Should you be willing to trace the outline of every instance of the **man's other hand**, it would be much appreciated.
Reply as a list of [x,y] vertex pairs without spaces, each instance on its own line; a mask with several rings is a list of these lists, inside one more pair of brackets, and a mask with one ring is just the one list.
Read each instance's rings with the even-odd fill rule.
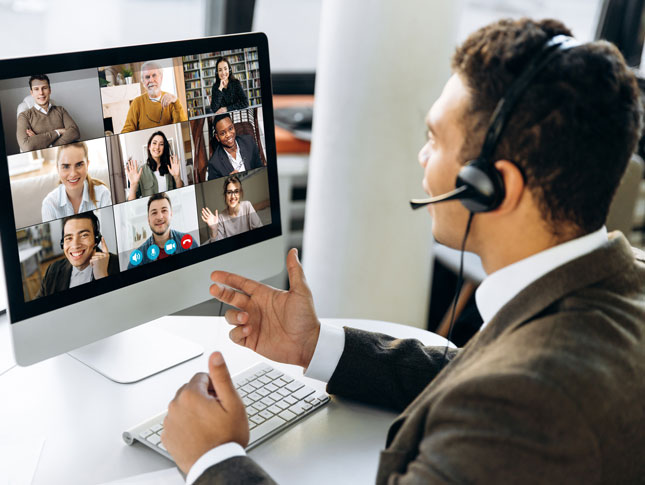
[[174,95],[170,93],[166,93],[161,97],[160,101],[162,105],[162,109],[167,107],[171,104],[176,102],[178,98]]
[[235,441],[245,449],[249,440],[249,430],[246,410],[233,384],[226,365],[220,352],[214,352],[209,359],[209,374],[199,373],[179,389],[174,399],[169,403],[167,416],[164,420],[164,430],[161,435],[162,442],[181,470],[187,474],[195,462],[205,453],[219,445]]
[[308,367],[316,346],[320,330],[320,324],[316,315],[311,292],[307,284],[303,270],[298,258],[296,249],[291,249],[287,257],[287,268],[290,285],[289,291],[279,290],[231,273],[216,271],[211,274],[211,279],[216,283],[210,287],[210,293],[216,298],[239,309],[228,310],[225,315],[226,320],[235,327],[230,333],[231,340],[240,345],[247,347],[271,360]]

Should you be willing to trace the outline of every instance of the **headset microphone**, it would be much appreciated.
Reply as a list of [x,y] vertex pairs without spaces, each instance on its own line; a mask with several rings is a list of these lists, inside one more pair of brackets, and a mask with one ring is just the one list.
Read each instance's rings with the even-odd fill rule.
[[412,209],[418,209],[427,205],[451,200],[456,200],[465,198],[470,197],[469,191],[467,185],[463,185],[459,187],[452,191],[441,195],[429,198],[423,199],[411,199],[410,204]]

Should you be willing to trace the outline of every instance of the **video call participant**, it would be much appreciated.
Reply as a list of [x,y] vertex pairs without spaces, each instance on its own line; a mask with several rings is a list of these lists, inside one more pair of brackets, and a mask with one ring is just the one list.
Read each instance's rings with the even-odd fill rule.
[[100,232],[100,225],[97,217],[92,211],[67,217],[63,220],[61,246],[66,258],[57,261],[49,266],[41,283],[41,287],[38,297],[54,294],[119,272],[118,256],[109,252],[106,242]]
[[215,114],[219,114],[248,107],[248,99],[240,81],[234,75],[228,59],[221,57],[216,60],[216,79],[212,86],[211,99],[211,109]]
[[[153,234],[137,248],[142,254],[143,259],[140,264],[145,264],[158,259],[163,259],[169,256],[166,250],[166,243],[171,240],[174,241],[174,253],[180,253],[198,247],[197,242],[193,240],[189,247],[182,246],[182,240],[187,234],[171,229],[170,227],[172,219],[172,205],[169,196],[165,193],[158,193],[151,196],[148,202],[148,223]],[[157,257],[153,259],[149,258],[148,249],[154,244],[159,248]],[[128,269],[135,267],[130,261]]]
[[130,188],[128,195],[128,200],[133,200],[137,198],[182,187],[184,185],[180,175],[180,163],[177,155],[170,155],[170,145],[164,133],[159,130],[150,136],[147,146],[148,156],[146,164],[138,168],[138,161],[129,159],[126,167]]
[[24,152],[46,148],[50,146],[58,146],[78,141],[80,137],[79,129],[69,113],[61,106],[55,106],[50,103],[51,87],[48,75],[41,74],[30,77],[29,81],[30,93],[35,103],[33,107],[20,113],[17,120],[17,139],[21,151]]
[[[377,484],[448,483],[639,483],[645,475],[645,416],[643,409],[645,362],[645,253],[632,248],[619,232],[608,234],[604,226],[610,203],[641,134],[641,107],[636,79],[616,47],[602,40],[555,53],[524,91],[490,159],[505,188],[498,207],[475,215],[465,248],[478,254],[488,275],[475,294],[485,326],[463,349],[451,349],[444,360],[444,348],[352,329],[337,330],[320,323],[295,249],[286,257],[291,289],[283,292],[229,273],[214,271],[211,295],[238,308],[226,311],[226,320],[235,326],[230,339],[275,361],[301,365],[308,376],[328,381],[328,392],[404,412],[391,426],[376,477]],[[433,197],[453,190],[459,170],[480,153],[493,109],[512,84],[554,36],[571,32],[558,21],[502,20],[474,32],[456,51],[452,60],[453,74],[427,116],[428,141],[418,156],[424,169],[423,188]],[[209,374],[197,374],[170,402],[161,440],[180,468],[188,474],[187,483],[197,483],[273,483],[271,477],[243,452],[249,437],[245,408],[234,388],[220,352],[209,358]],[[428,207],[436,240],[460,249],[471,214],[458,200]]]
[[59,177],[59,186],[48,194],[42,202],[42,220],[47,221],[89,211],[112,204],[111,197],[109,189],[103,181],[91,177],[88,172],[89,167],[88,148],[84,142],[78,142],[60,147],[57,152],[56,165]]
[[187,121],[187,113],[175,94],[163,92],[161,88],[163,77],[163,71],[160,65],[154,62],[145,62],[141,68],[141,81],[147,92],[135,98],[131,103],[126,117],[126,121],[121,133],[125,133],[143,129],[152,128],[183,121]]
[[207,179],[211,180],[233,174],[261,167],[263,166],[260,156],[258,147],[253,135],[236,135],[236,129],[229,114],[217,115],[214,120],[215,130],[215,137],[218,142],[208,163],[208,170]]
[[202,219],[209,227],[210,238],[208,242],[211,242],[254,229],[262,226],[262,223],[250,201],[242,200],[244,194],[241,182],[235,175],[228,177],[224,183],[224,199],[227,206],[227,210],[220,214],[216,209],[214,215],[208,207],[203,207],[201,215]]

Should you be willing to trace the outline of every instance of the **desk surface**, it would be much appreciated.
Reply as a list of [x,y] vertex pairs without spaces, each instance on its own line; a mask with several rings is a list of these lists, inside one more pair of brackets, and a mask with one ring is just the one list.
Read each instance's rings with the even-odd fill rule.
[[[233,344],[228,338],[229,327],[221,317],[172,316],[150,323],[205,346],[205,352],[202,356],[134,384],[124,385],[111,382],[66,354],[26,368],[15,367],[0,377],[0,428],[5,436],[42,433],[45,441],[33,484],[86,484],[101,483],[170,467],[172,463],[141,445],[127,446],[121,439],[121,432],[163,410],[178,388],[195,373],[207,369],[207,357],[214,350],[221,350],[232,373],[237,373],[262,359],[257,354]],[[388,426],[395,414],[335,397],[327,406],[248,453],[281,484],[373,483],[380,451],[383,447]],[[375,330],[403,337],[415,337],[427,344],[442,345],[444,338],[415,328],[383,322],[356,320],[325,320],[331,323]],[[297,377],[302,375],[301,368],[280,364],[273,364]],[[7,316],[0,318],[0,339],[6,338]],[[303,377],[305,382],[320,390],[324,389],[323,383]]]

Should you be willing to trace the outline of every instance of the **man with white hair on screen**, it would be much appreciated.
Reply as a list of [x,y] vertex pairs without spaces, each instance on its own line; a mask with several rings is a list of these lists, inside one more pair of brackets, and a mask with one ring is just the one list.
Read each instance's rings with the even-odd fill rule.
[[152,128],[183,121],[187,121],[187,113],[176,95],[162,91],[163,71],[161,66],[157,62],[149,61],[143,64],[141,68],[141,81],[147,92],[135,98],[130,105],[124,126],[120,133],[125,133],[148,128]]

